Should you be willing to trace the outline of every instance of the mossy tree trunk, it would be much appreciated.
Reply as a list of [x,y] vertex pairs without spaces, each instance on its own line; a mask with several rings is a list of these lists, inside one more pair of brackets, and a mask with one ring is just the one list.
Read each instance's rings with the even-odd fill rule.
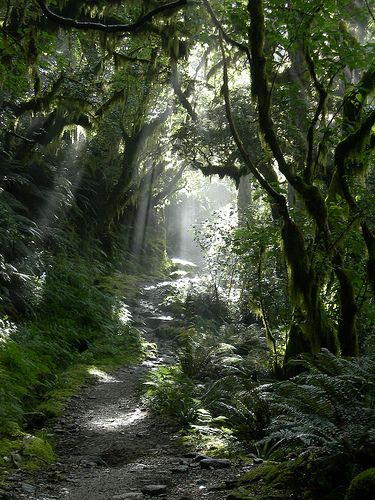
[[[251,61],[252,92],[257,101],[259,127],[267,148],[271,152],[280,170],[294,190],[298,199],[303,202],[307,216],[312,220],[315,234],[312,243],[306,248],[303,227],[291,218],[288,207],[281,211],[283,218],[282,238],[285,257],[289,268],[290,294],[295,307],[295,322],[292,326],[286,351],[286,358],[293,357],[303,350],[315,352],[325,347],[336,353],[340,352],[344,355],[353,356],[358,355],[358,339],[356,323],[358,309],[356,304],[355,291],[351,276],[346,268],[344,245],[338,243],[332,235],[334,223],[330,218],[328,205],[321,188],[317,185],[315,156],[326,146],[316,141],[315,132],[318,123],[324,115],[327,100],[334,76],[324,84],[318,79],[307,36],[303,46],[305,67],[317,96],[317,106],[306,135],[307,152],[304,164],[297,169],[288,161],[278,138],[272,118],[272,87],[268,81],[265,47],[266,32],[263,0],[252,0],[247,3],[250,16],[249,41]],[[347,168],[354,153],[360,165],[373,141],[369,139],[375,119],[374,111],[364,117],[362,111],[368,95],[373,91],[375,84],[375,69],[366,72],[359,84],[350,94],[350,98],[344,98],[344,123],[350,123],[350,131],[336,148],[334,167],[342,195],[353,218],[360,210],[351,194],[348,178],[356,173]],[[340,316],[337,325],[330,324],[322,299],[323,289],[327,284],[332,268],[337,279]],[[373,290],[375,281],[374,236],[364,219],[361,223],[363,237],[368,251],[368,278]],[[297,335],[302,335],[304,339],[298,340]]]

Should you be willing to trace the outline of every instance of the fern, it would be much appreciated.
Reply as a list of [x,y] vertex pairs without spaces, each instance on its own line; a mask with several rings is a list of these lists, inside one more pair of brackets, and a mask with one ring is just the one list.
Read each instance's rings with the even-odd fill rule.
[[[334,484],[336,475],[338,484],[350,480],[353,474],[372,463],[375,457],[375,433],[374,429],[375,415],[374,401],[375,387],[375,360],[367,357],[355,359],[344,359],[335,357],[326,350],[315,356],[304,356],[301,362],[307,371],[290,380],[276,383],[260,388],[269,406],[271,414],[271,421],[267,429],[267,436],[257,443],[258,447],[271,446],[278,442],[275,458],[284,459],[292,453],[293,456],[301,455],[307,457],[310,470],[311,482],[324,481],[322,472],[319,480],[318,471],[314,469],[320,462],[333,476],[326,479]],[[341,478],[336,469],[342,463],[346,463],[346,471]]]

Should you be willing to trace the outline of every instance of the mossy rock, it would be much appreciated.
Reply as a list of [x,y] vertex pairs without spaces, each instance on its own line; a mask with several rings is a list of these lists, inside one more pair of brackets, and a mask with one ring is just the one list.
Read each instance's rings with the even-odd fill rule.
[[248,496],[235,496],[231,498],[255,498],[258,500],[263,499],[280,498],[290,498],[291,491],[297,491],[301,489],[299,478],[299,468],[302,460],[291,460],[284,462],[265,462],[253,468],[239,479],[239,488],[230,493],[236,495],[250,495]]
[[289,485],[293,482],[295,482],[295,468],[300,464],[295,461],[289,461],[287,462],[265,462],[255,467],[240,478],[240,483],[249,483],[261,481],[264,482],[273,487]]
[[227,497],[226,496],[227,500],[241,500],[254,499],[254,495],[253,495],[248,491],[244,488],[239,488],[239,489],[232,491]]
[[5,420],[0,426],[0,436],[5,435],[3,436],[17,437],[21,435],[22,433],[21,429],[18,423],[13,421]]
[[290,493],[271,492],[263,493],[257,490],[251,491],[244,487],[241,487],[232,491],[226,498],[226,500],[286,500],[291,498]]
[[12,459],[13,454],[17,454],[20,450],[21,446],[21,439],[12,439],[4,438],[0,440],[0,468],[8,466],[14,466]]
[[52,463],[56,457],[53,450],[51,443],[42,437],[28,435],[24,437],[23,444],[23,448],[22,453],[25,458],[22,468],[29,470],[39,469],[41,465],[46,464]]
[[362,500],[372,498],[375,490],[375,468],[369,468],[356,476],[351,482],[347,491],[346,495],[345,500]]

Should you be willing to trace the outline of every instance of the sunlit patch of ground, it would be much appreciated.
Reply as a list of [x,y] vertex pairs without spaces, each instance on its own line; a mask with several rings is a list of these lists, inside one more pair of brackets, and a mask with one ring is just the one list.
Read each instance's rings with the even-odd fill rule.
[[144,419],[146,416],[146,412],[142,411],[139,407],[127,412],[125,412],[115,416],[108,414],[102,416],[98,415],[95,419],[90,420],[87,424],[88,429],[94,430],[99,428],[105,430],[111,430],[118,429],[118,430],[129,427],[133,424],[139,421]]
[[98,368],[93,367],[88,369],[88,372],[91,376],[95,377],[98,381],[106,383],[119,383],[122,382],[111,375],[103,371],[98,369]]

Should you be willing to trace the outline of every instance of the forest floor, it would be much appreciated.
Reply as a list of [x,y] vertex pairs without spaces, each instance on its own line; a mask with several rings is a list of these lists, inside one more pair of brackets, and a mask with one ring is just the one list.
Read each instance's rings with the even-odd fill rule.
[[[151,286],[141,301],[136,314],[147,340],[157,344],[157,351],[137,366],[120,368],[109,374],[98,371],[82,388],[81,393],[70,400],[60,418],[54,422],[51,429],[56,443],[58,462],[45,467],[43,471],[31,472],[18,471],[8,478],[8,492],[1,498],[17,500],[48,500],[61,499],[84,500],[111,500],[147,498],[153,496],[170,499],[224,499],[240,474],[248,470],[248,466],[231,463],[229,468],[204,468],[199,453],[190,453],[180,444],[178,430],[151,413],[142,396],[142,383],[147,373],[156,367],[175,361],[169,345],[157,338],[152,322],[157,323],[155,302],[161,299],[154,293],[156,289]],[[159,324],[164,320],[161,314]]]

